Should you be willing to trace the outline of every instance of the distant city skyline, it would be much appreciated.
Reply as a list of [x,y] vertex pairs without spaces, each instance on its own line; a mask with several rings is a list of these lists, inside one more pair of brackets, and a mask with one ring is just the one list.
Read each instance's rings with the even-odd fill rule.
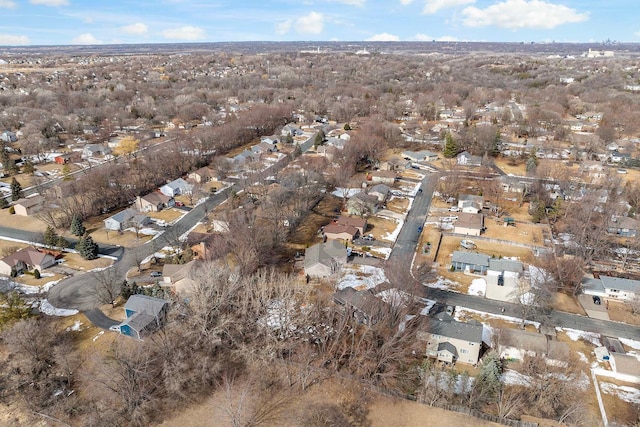
[[0,0],[0,46],[33,45],[80,45],[146,43],[261,41],[432,41],[543,42],[601,42],[607,40],[626,42],[640,42],[640,10],[636,0],[341,0],[211,0],[106,1],[74,0]]

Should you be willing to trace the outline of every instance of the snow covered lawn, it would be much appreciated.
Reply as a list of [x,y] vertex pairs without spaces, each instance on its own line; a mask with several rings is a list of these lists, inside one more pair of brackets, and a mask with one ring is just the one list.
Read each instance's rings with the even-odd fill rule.
[[600,387],[603,392],[610,395],[615,395],[623,401],[631,403],[640,404],[640,389],[628,386],[620,386],[612,383],[600,382]]
[[556,327],[556,330],[566,333],[569,338],[574,341],[581,339],[598,347],[602,345],[600,341],[600,334],[567,328]]
[[478,278],[473,280],[470,286],[469,286],[467,294],[472,295],[483,296],[486,294],[486,290],[487,284],[484,278]]
[[343,268],[342,273],[337,286],[338,289],[343,289],[349,287],[359,290],[370,289],[388,280],[387,279],[383,269],[376,267],[365,265],[359,265],[349,264]]

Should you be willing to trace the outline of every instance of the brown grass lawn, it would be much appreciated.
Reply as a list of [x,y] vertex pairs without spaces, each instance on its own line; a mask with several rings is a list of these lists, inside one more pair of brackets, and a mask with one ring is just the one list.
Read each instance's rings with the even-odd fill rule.
[[626,304],[620,301],[608,300],[608,313],[611,320],[625,323],[636,326],[640,326],[640,314],[634,315],[631,311],[630,307]]
[[589,363],[595,361],[595,355],[592,354],[593,348],[593,344],[587,342],[581,339],[575,341],[570,338],[565,332],[557,331],[556,339],[560,342],[564,342],[568,345],[571,352],[571,357],[575,359],[571,363],[577,363],[584,364],[585,371],[588,371],[589,367],[588,363],[583,362],[578,359],[576,352],[581,352],[589,359]]
[[[477,247],[476,252],[484,253],[490,256],[500,257],[515,256],[524,261],[531,258],[531,252],[529,249],[505,245],[478,240],[473,240],[473,236],[469,238],[476,243]],[[460,246],[461,237],[445,236],[442,241],[438,257],[436,261],[442,265],[450,263],[450,255],[456,250],[463,250]]]
[[505,200],[500,201],[502,208],[506,209],[506,213],[502,217],[513,217],[516,221],[531,222],[531,216],[528,211],[529,207],[528,201],[521,206],[518,202],[516,202]]
[[435,208],[448,208],[452,206],[452,205],[447,203],[444,201],[439,197],[433,197],[430,204],[430,207]]
[[[616,423],[619,425],[637,425],[638,417],[637,407],[632,403],[626,402],[621,399],[615,394],[606,394],[600,386],[603,403],[605,407],[606,413],[610,423]],[[610,378],[600,377],[598,379],[599,385],[602,383],[609,383],[621,386],[630,386],[628,387],[638,388],[638,384],[632,384],[623,382]]]
[[[470,425],[482,427],[498,426],[498,424],[487,422],[462,414],[431,407],[414,402],[370,392],[366,392],[369,398],[361,404],[367,407],[369,412],[367,418],[371,427],[382,427],[392,426],[415,427],[442,425]],[[311,408],[322,405],[340,405],[350,401],[353,397],[365,389],[361,385],[329,379],[317,383],[303,392],[296,391],[287,402],[281,412],[270,422],[264,424],[267,426],[290,427],[304,425],[305,418],[309,413]],[[232,425],[223,411],[224,392],[217,392],[189,408],[173,416],[159,426],[166,427],[203,427],[212,425],[212,419],[216,426],[225,427]]]
[[0,257],[3,257],[10,254],[15,252],[15,249],[20,249],[28,247],[29,245],[25,243],[22,243],[5,240],[0,239]]
[[526,176],[526,163],[518,159],[515,160],[515,165],[510,164],[512,160],[505,158],[496,158],[495,161],[496,166],[497,166],[507,174],[519,176]]
[[19,182],[23,189],[31,186],[33,181],[33,176],[20,173],[22,174],[19,174],[2,178],[0,181],[7,183],[11,183],[14,177],[15,177],[18,182]]
[[97,268],[102,268],[110,266],[113,262],[113,260],[106,258],[100,258],[93,260],[88,261],[82,258],[79,254],[69,253],[65,253],[64,257],[65,261],[64,266],[74,269],[79,270],[88,271]]
[[583,315],[587,315],[577,300],[575,296],[566,294],[561,292],[555,292],[554,297],[552,305],[555,310],[563,311],[576,314]]
[[422,180],[424,177],[424,173],[419,173],[412,169],[406,169],[402,171],[401,171],[399,175],[403,178],[417,179]]
[[[14,279],[16,282],[31,286],[38,286],[40,287],[44,285],[49,282],[59,280],[63,278],[64,276],[60,274],[54,274],[54,276],[44,277],[39,278],[41,279],[35,279],[34,275],[27,274],[23,274]],[[47,274],[47,271],[43,272]]]
[[172,208],[164,209],[159,212],[150,212],[146,214],[151,218],[159,220],[163,220],[168,223],[174,221],[186,213],[178,209]]
[[0,223],[4,226],[21,230],[29,231],[34,232],[44,232],[46,229],[46,224],[36,218],[31,216],[27,217],[18,215],[13,215],[9,213],[9,209],[0,209]]
[[289,240],[289,245],[292,249],[299,250],[304,250],[307,246],[320,242],[322,240],[317,236],[321,226],[329,224],[338,213],[335,212],[336,209],[340,209],[343,201],[339,198],[330,194],[326,194],[314,208],[308,212],[297,227],[293,230]]
[[635,183],[640,182],[640,170],[635,169],[623,168],[619,168],[615,167],[617,168],[610,168],[608,169],[613,169],[612,172],[616,172],[617,170],[618,169],[624,169],[628,172],[625,174],[617,174],[615,175],[621,178],[624,184],[628,183],[626,182],[631,182]]
[[499,225],[494,218],[489,217],[485,217],[485,224],[486,230],[483,236],[498,239],[533,245],[543,246],[543,227],[546,227],[532,224],[522,223],[517,223],[516,226],[509,226]]
[[386,203],[387,209],[398,213],[405,214],[409,205],[409,201],[407,198],[399,197],[395,197]]
[[137,247],[152,239],[153,236],[148,236],[140,234],[137,239],[135,232],[126,231],[121,233],[116,231],[107,230],[103,228],[93,232],[90,234],[94,241],[99,244],[106,244],[117,245],[125,247]]
[[382,240],[385,235],[394,231],[398,224],[397,222],[383,218],[372,216],[367,219],[368,227],[367,233],[373,234],[374,238]]

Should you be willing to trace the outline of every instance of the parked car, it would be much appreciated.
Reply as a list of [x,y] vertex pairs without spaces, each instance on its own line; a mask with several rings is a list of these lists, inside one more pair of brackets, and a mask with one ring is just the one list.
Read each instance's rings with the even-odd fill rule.
[[601,298],[598,296],[592,296],[594,304],[599,305],[601,305]]
[[184,203],[179,201],[176,201],[175,204],[176,207],[183,207],[184,205]]
[[372,241],[376,239],[371,235],[364,235],[362,239],[366,241]]
[[453,316],[453,315],[455,308],[454,306],[450,305],[449,304],[446,308],[446,314],[450,315],[448,316]]
[[418,227],[418,231],[420,234],[423,230],[423,227],[421,226]]
[[448,211],[451,212],[459,212],[460,210],[460,208],[456,206],[448,208]]
[[153,278],[160,277],[162,276],[162,273],[158,271],[153,271],[150,273],[150,277],[155,277]]

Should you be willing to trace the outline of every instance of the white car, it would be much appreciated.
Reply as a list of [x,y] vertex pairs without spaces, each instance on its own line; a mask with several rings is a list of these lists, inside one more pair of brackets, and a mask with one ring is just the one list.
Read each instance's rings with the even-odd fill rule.
[[456,206],[448,208],[448,211],[451,212],[460,212],[460,208]]

